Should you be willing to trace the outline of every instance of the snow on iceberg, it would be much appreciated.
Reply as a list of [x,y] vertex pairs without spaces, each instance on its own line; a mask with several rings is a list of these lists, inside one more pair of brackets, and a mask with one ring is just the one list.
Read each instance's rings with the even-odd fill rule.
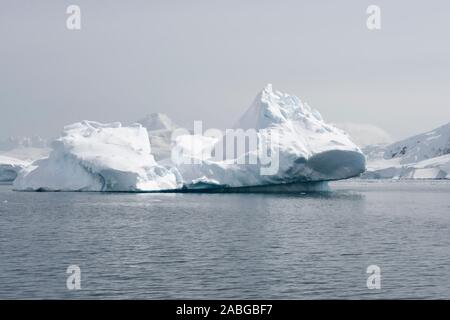
[[[260,161],[254,164],[244,163],[239,164],[238,159],[248,158],[261,150],[249,149],[243,154],[233,153],[234,159],[227,156],[222,160],[213,158],[201,159],[197,156],[199,149],[202,155],[214,143],[222,145],[224,140],[235,139],[226,134],[217,142],[211,139],[206,142],[207,146],[202,148],[197,145],[202,145],[200,138],[194,139],[196,143],[190,143],[196,150],[189,153],[193,159],[190,163],[177,165],[185,187],[194,189],[200,185],[204,188],[219,187],[242,187],[299,183],[324,181],[344,179],[356,176],[365,171],[365,157],[359,149],[344,132],[324,122],[320,113],[301,101],[295,96],[279,92],[274,92],[270,83],[259,93],[253,103],[236,124],[233,134],[239,129],[246,130],[255,130],[258,142],[265,141],[272,141],[268,145],[268,154],[276,155],[276,170],[268,174],[263,174],[262,169],[271,169],[272,163],[267,166]],[[188,144],[184,143],[180,148],[180,142],[187,141],[186,136],[180,136],[176,142],[176,146],[185,151]],[[257,143],[254,148],[261,145]]]
[[124,127],[119,123],[103,124],[91,121],[84,121],[64,127],[63,135],[52,143],[53,150],[48,158],[39,160],[22,170],[14,182],[14,189],[21,190],[78,191],[132,191],[170,189],[177,188],[176,176],[170,170],[158,165],[151,154],[149,140],[146,129],[139,125]]
[[[230,138],[230,132],[213,137],[188,133],[172,138],[171,150],[182,151],[181,162],[173,157],[157,163],[152,155],[147,130],[140,125],[122,127],[120,123],[105,124],[89,121],[85,121],[65,127],[63,135],[52,144],[53,150],[48,158],[39,160],[21,171],[14,184],[16,190],[125,191],[166,191],[223,189],[238,188],[243,191],[274,190],[301,190],[324,189],[324,181],[344,179],[356,176],[365,171],[365,157],[344,132],[324,122],[320,113],[299,100],[296,96],[273,91],[271,85],[267,85],[257,96],[252,105],[237,123]],[[225,154],[222,158],[217,154],[218,146],[235,138],[236,129],[254,132],[257,144],[250,144],[243,153]],[[148,120],[148,126],[152,128],[161,121],[153,117]],[[175,129],[164,127],[155,129],[166,131]],[[263,153],[260,147],[270,141]],[[248,164],[245,159],[258,159]]]

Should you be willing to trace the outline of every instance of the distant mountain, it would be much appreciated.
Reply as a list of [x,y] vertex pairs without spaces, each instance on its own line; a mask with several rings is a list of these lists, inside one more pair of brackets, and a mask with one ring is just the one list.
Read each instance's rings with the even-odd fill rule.
[[426,178],[433,179],[450,179],[450,123],[447,124],[428,132],[416,135],[411,137],[385,146],[381,145],[373,145],[362,148],[367,158],[367,170],[362,177],[372,178],[422,179]]
[[137,122],[147,129],[149,137],[151,147],[151,151],[154,156],[155,160],[159,161],[165,159],[170,158],[171,154],[171,140],[172,132],[178,127],[166,114],[160,113],[153,113],[146,116],[142,119]]
[[450,154],[450,122],[434,130],[405,139],[389,145],[386,149],[384,155],[384,159],[399,158],[402,164],[417,162],[428,159],[438,157],[443,155]]
[[4,139],[0,139],[0,151],[7,151],[12,150],[18,148],[45,148],[49,145],[48,144],[47,140],[42,138],[38,136],[35,136],[31,137],[11,137]]
[[32,137],[11,137],[1,140],[0,141],[0,182],[10,182],[14,180],[20,170],[29,165],[36,160],[47,157],[50,151],[50,150],[47,146],[47,141],[37,136]]
[[389,133],[380,127],[372,124],[362,123],[344,122],[343,122],[333,124],[347,133],[355,144],[362,148],[370,145],[383,144],[387,145],[394,142]]
[[137,122],[143,125],[148,131],[167,130],[173,130],[177,128],[178,127],[166,114],[160,113],[154,113],[146,115],[143,119],[142,119],[138,121]]
[[0,155],[0,182],[11,182],[16,178],[19,171],[30,164],[29,162],[24,161],[6,156]]

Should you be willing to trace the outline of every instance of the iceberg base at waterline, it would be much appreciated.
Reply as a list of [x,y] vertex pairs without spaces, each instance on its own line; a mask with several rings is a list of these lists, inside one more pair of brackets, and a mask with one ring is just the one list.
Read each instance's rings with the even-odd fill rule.
[[288,193],[311,192],[327,192],[331,190],[329,186],[328,181],[317,181],[315,182],[307,182],[287,183],[267,185],[249,186],[239,187],[217,186],[204,186],[189,188],[183,188],[179,190],[170,190],[166,192],[202,193]]

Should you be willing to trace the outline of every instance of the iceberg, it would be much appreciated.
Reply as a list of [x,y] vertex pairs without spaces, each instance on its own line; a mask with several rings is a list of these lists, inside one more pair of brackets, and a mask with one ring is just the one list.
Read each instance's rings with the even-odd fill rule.
[[177,165],[185,188],[197,188],[200,184],[203,188],[224,187],[232,188],[294,184],[345,179],[357,176],[365,171],[365,158],[361,151],[349,138],[343,131],[325,122],[319,112],[308,105],[295,96],[275,91],[270,83],[259,93],[252,104],[234,126],[235,131],[241,129],[241,134],[247,130],[255,130],[258,142],[263,141],[270,141],[272,136],[277,138],[268,145],[269,153],[277,155],[277,171],[270,174],[262,174],[261,169],[265,169],[264,164],[260,162],[255,164],[239,164],[238,159],[247,158],[255,154],[257,150],[252,149],[243,154],[233,154],[236,158],[226,158],[221,161],[199,157],[198,150],[203,157],[204,150],[212,149],[211,144],[221,144],[229,138],[226,133],[219,141],[210,138],[205,142],[199,141],[201,137],[195,138],[196,143],[180,143],[186,140],[186,136],[178,137],[175,147],[186,150],[190,144],[197,151],[184,152],[185,156],[190,155],[193,159],[186,164]]
[[[325,190],[327,181],[351,178],[360,175],[365,169],[365,156],[343,131],[325,122],[319,112],[295,96],[273,90],[271,85],[267,85],[257,96],[252,104],[231,130],[210,136],[184,130],[185,134],[175,135],[176,127],[172,122],[158,114],[150,116],[136,124],[127,127],[117,123],[103,124],[92,121],[85,121],[66,126],[61,137],[52,143],[52,150],[48,158],[38,160],[21,171],[14,182],[14,189],[19,190],[73,191],[123,191],[140,192],[217,190],[251,192],[264,191]],[[246,142],[244,150],[235,147],[232,152],[220,153],[221,146],[239,137],[236,133],[243,134],[246,140],[252,133],[256,143]],[[160,146],[150,138],[163,132]],[[158,159],[155,161],[153,144],[157,144]],[[170,158],[167,158],[169,149],[168,132],[170,132]]]
[[102,124],[94,121],[83,121],[65,127],[62,136],[52,143],[52,151],[48,158],[38,160],[21,171],[14,182],[14,189],[19,190],[67,191],[130,191],[172,189],[177,187],[177,180],[175,174],[163,167],[158,165],[151,154],[147,130],[138,124],[128,127],[124,127],[119,123]]
[[389,145],[368,146],[363,150],[367,157],[368,162],[367,171],[360,177],[371,179],[450,179],[450,123],[428,132],[416,135]]

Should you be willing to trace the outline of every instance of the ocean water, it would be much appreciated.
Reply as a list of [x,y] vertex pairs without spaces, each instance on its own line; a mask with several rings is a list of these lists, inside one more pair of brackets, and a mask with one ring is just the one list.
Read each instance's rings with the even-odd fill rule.
[[[0,186],[0,298],[133,299],[203,298],[216,299],[311,299],[336,298],[353,299],[408,298],[450,298],[450,181],[350,181],[331,183],[332,192],[271,194],[148,194],[102,193],[47,193],[13,192],[11,186]],[[68,290],[66,285],[68,265],[78,265],[81,270],[81,290]],[[369,290],[365,282],[369,276],[366,272],[369,265],[377,265],[381,271],[381,288]]]

